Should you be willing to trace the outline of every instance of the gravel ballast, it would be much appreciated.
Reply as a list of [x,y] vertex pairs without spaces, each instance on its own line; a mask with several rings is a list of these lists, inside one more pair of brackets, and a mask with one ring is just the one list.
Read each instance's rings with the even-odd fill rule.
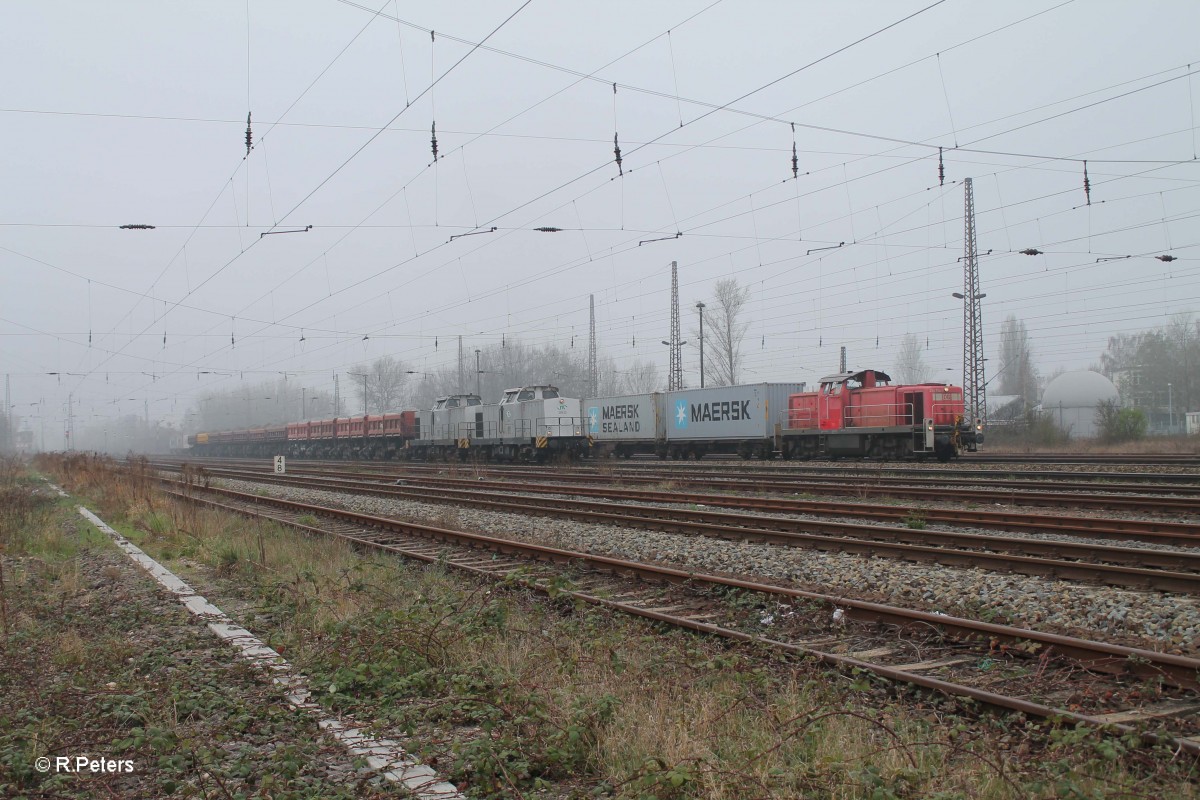
[[213,482],[231,489],[341,508],[366,514],[420,521],[437,521],[440,525],[511,539],[634,560],[651,561],[702,572],[735,574],[853,599],[875,600],[1044,630],[1092,635],[1152,649],[1190,653],[1200,652],[1200,604],[1190,596],[1080,584],[1066,581],[931,564],[917,564],[878,557],[757,544],[505,513],[336,492],[227,480]]

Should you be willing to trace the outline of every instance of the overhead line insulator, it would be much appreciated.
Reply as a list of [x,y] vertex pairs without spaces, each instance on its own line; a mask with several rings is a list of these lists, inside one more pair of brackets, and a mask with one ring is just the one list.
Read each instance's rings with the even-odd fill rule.
[[795,124],[794,121],[791,125],[793,138],[792,149],[792,169],[794,178],[798,179],[799,170],[798,169],[798,158],[797,147],[795,137]]

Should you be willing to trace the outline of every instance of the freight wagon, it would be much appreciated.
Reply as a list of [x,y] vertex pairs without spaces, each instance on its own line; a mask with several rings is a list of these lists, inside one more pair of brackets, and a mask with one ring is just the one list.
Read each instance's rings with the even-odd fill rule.
[[804,383],[763,383],[648,394],[611,397],[587,401],[588,428],[599,454],[627,457],[637,453],[652,453],[664,458],[699,458],[711,453],[738,454],[746,458],[754,456],[769,458],[779,450],[779,434],[786,419],[789,395],[804,390]]

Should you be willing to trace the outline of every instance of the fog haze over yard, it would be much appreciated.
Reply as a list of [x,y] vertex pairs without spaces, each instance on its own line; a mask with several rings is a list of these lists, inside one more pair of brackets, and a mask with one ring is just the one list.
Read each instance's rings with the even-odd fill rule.
[[[1014,394],[1062,370],[1145,367],[1127,353],[1115,361],[1109,339],[1165,328],[1195,339],[1200,277],[1200,161],[1196,161],[1200,5],[1187,2],[869,2],[837,4],[745,2],[426,4],[249,0],[198,4],[9,2],[1,35],[0,360],[12,421],[48,449],[63,448],[69,415],[78,446],[149,449],[162,437],[216,427],[362,411],[359,374],[384,357],[395,361],[404,391],[388,405],[411,408],[444,391],[480,389],[490,401],[515,378],[578,390],[587,368],[591,296],[603,387],[616,391],[666,382],[672,261],[679,269],[684,381],[698,386],[697,301],[711,305],[716,281],[733,277],[746,291],[740,381],[808,381],[836,370],[842,346],[852,367],[891,370],[915,347],[927,379],[962,382],[963,302],[964,178],[973,182],[988,377],[1001,369],[1001,331],[1012,317],[1023,326],[1034,364]],[[1200,401],[1179,387],[1171,399],[1175,413]]]

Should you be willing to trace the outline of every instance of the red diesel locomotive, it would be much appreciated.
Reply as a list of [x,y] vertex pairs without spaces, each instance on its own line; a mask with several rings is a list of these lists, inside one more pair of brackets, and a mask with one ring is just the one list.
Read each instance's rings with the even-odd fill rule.
[[877,369],[832,375],[821,379],[817,391],[792,394],[789,399],[787,424],[781,435],[784,458],[806,458],[847,455],[903,459],[931,453],[944,462],[964,450],[974,452],[983,439],[982,423],[965,419],[963,388],[949,384],[931,383],[908,385],[890,385],[891,377]]

